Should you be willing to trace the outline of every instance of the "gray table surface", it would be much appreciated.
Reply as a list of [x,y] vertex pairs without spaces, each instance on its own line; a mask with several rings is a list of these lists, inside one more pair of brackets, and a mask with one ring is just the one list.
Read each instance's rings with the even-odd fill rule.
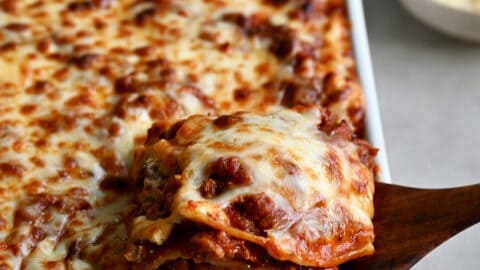
[[[393,181],[400,184],[421,187],[448,187],[480,183],[480,45],[466,43],[440,34],[418,22],[408,14],[397,1],[375,0],[364,0],[369,36],[385,137]],[[413,269],[480,269],[480,225],[476,225],[448,241],[421,260]]]

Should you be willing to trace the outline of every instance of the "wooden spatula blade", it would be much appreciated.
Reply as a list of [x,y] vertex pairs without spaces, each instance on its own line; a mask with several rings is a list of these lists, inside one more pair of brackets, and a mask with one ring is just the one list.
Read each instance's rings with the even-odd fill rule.
[[457,233],[474,224],[480,222],[480,184],[456,188],[434,190],[430,189],[418,189],[382,183],[376,183],[376,188],[374,200],[375,206],[375,213],[374,222],[376,238],[374,243],[376,251],[374,255],[349,262],[341,266],[341,270],[356,269],[408,269],[433,249]]

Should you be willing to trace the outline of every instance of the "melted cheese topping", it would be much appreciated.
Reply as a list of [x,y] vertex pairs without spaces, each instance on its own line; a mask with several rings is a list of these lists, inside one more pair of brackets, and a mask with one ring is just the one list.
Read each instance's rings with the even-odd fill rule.
[[[162,139],[138,151],[134,173],[143,188],[142,195],[144,215],[134,218],[130,241],[147,240],[159,246],[165,243],[176,223],[188,220],[223,231],[237,238],[252,242],[266,249],[269,255],[281,261],[287,260],[305,266],[332,267],[352,258],[373,253],[373,226],[371,220],[373,213],[373,171],[363,163],[359,145],[344,139],[332,137],[319,130],[320,112],[317,108],[301,113],[285,110],[265,116],[243,113],[222,117],[215,120],[202,116],[193,116],[184,121],[174,134],[160,137],[174,137],[168,140]],[[233,208],[239,215],[255,224],[255,229],[238,224],[237,217],[230,214]],[[168,188],[174,180],[179,185],[174,192]],[[153,214],[154,209],[165,209],[164,213]],[[149,204],[150,200],[161,200],[158,204]],[[253,207],[253,212],[249,212],[249,207]]]
[[286,106],[320,104],[330,109],[338,119],[344,119],[361,135],[363,127],[363,98],[354,69],[344,6],[339,0],[293,1],[286,3],[279,1],[185,1],[163,0],[154,1],[74,0],[0,0],[0,268],[14,269],[65,268],[87,269],[93,267],[118,269],[128,266],[122,255],[126,236],[122,218],[130,197],[125,191],[134,146],[144,142],[146,129],[156,120],[174,121],[197,113],[213,115],[238,111],[270,112]]

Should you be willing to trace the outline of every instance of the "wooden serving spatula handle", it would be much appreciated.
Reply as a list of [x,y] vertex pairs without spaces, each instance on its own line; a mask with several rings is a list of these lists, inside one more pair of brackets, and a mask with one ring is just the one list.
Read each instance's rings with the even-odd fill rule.
[[470,226],[480,222],[480,184],[462,187],[445,189],[419,189],[381,183],[376,183],[376,189],[374,198],[375,212],[374,222],[376,238],[374,243],[376,251],[374,255],[358,259],[341,266],[340,269],[408,269],[433,249],[451,237]]

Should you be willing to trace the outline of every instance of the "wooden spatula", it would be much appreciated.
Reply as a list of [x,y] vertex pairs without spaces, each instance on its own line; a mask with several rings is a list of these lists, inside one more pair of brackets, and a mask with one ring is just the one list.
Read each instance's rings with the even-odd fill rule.
[[374,243],[376,251],[374,255],[352,261],[340,266],[340,270],[397,269],[408,269],[433,249],[454,235],[472,225],[480,222],[480,184],[456,188],[432,190],[428,189],[419,189],[381,183],[376,183],[376,192],[374,197],[375,211],[374,223],[376,238]]

